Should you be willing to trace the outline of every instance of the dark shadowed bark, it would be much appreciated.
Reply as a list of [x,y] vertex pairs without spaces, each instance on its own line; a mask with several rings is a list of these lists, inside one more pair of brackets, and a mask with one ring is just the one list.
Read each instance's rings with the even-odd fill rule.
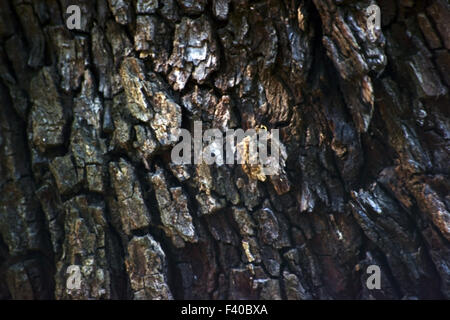
[[[0,0],[0,299],[351,299],[450,298],[450,145],[450,53],[450,6],[448,0],[380,0],[376,1],[288,0],[72,0]],[[194,129],[194,121],[202,121],[203,128],[279,129],[282,148],[280,175],[262,176],[257,165],[174,165],[170,153],[177,141],[176,128]],[[382,29],[373,33],[368,29],[366,8],[376,2],[381,8]],[[68,30],[66,8],[73,3],[81,7],[81,30]],[[381,290],[369,290],[366,284],[369,265],[380,266]],[[81,267],[81,289],[67,289],[68,266]]]

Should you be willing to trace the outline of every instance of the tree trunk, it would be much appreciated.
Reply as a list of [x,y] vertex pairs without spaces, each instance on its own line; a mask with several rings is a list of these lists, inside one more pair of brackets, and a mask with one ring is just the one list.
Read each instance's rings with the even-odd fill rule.
[[[376,1],[286,0],[129,0],[0,0],[0,299],[353,299],[450,298],[450,225],[449,166],[450,6],[448,0],[379,0],[381,29],[370,29],[367,8]],[[233,165],[175,164],[171,152],[177,142],[176,129],[184,128],[193,133],[195,121],[201,121],[203,129],[279,130],[281,147],[280,172],[274,176],[260,175],[260,166],[246,162]],[[80,29],[69,29],[66,23],[71,16],[67,6],[75,4],[81,8]],[[371,264],[380,267],[380,288],[372,289],[373,279]]]

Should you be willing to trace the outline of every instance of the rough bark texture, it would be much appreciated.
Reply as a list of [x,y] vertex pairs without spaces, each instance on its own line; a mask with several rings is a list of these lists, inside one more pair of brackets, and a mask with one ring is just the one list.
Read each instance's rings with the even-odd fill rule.
[[[376,1],[288,0],[123,0],[0,0],[0,299],[289,299],[450,298],[450,222],[449,167],[450,6],[448,0],[379,0],[383,28],[374,35],[368,30],[365,9]],[[278,128],[286,155],[282,174],[265,179],[245,166],[172,165],[169,152],[177,141],[172,129],[192,128],[194,120],[203,120],[203,128]],[[82,8],[81,30],[66,29],[66,7],[74,3]],[[71,265],[82,266],[82,290],[66,290],[67,268]],[[381,267],[381,290],[368,290],[366,267],[374,264]]]

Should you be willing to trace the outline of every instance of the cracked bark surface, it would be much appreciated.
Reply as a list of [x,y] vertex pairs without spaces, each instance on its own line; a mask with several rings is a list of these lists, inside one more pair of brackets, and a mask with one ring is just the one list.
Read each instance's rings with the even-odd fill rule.
[[[250,0],[96,0],[0,0],[0,299],[450,299],[450,96],[450,6],[447,0],[404,1]],[[238,165],[177,165],[171,162],[171,150],[177,142],[176,129],[194,130],[194,121],[203,121],[203,128],[277,128],[286,152],[283,175],[262,179],[249,168]],[[376,2],[381,8],[382,28],[373,34],[368,30],[365,9]],[[81,30],[67,30],[65,7],[77,3],[82,11]],[[81,266],[81,290],[66,290],[67,268],[71,265]],[[374,264],[381,267],[381,290],[368,290],[366,268]]]

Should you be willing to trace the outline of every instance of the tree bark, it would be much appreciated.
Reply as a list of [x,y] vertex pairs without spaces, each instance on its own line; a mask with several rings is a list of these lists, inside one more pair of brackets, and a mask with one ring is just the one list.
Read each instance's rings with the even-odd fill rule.
[[[450,6],[447,0],[346,1],[316,0],[129,0],[32,0],[0,0],[0,299],[450,299],[450,146],[449,89],[450,81]],[[282,169],[277,176],[261,176],[256,165],[175,165],[170,154],[177,141],[175,130],[183,127],[193,133],[195,121],[202,121],[203,129],[279,129],[282,148],[286,151],[281,160]],[[375,3],[381,8],[381,30],[369,31],[366,8]],[[73,3],[81,8],[81,29],[68,30],[66,8]],[[368,289],[369,265],[380,266],[381,289]],[[68,286],[70,265],[80,267],[81,287]]]

